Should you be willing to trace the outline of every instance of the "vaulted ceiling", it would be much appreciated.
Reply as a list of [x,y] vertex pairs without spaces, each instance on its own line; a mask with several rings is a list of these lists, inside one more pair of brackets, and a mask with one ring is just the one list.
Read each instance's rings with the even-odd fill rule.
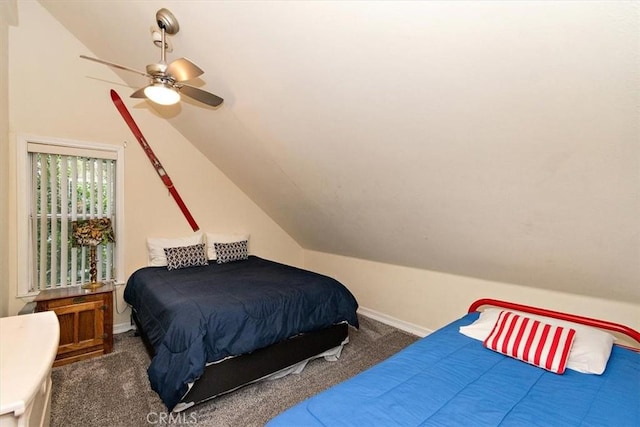
[[[150,31],[157,9],[168,8],[180,22],[180,32],[169,40],[174,47],[167,60],[186,56],[206,71],[195,84],[226,99],[216,110],[187,100],[177,106],[156,108],[158,120],[168,120],[306,249],[498,281],[640,303],[640,7],[638,2],[389,2],[76,1],[44,0],[40,3],[91,51],[78,52],[141,70],[159,59],[159,50],[152,44]],[[147,83],[144,77],[122,71],[118,73],[131,88],[118,89],[123,96]],[[94,78],[106,75],[97,63]]]

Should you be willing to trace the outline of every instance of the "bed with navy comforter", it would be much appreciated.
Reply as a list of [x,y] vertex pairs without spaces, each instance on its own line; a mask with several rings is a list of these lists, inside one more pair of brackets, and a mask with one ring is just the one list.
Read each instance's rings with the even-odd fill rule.
[[229,357],[245,354],[281,341],[293,336],[345,322],[357,328],[357,302],[351,293],[339,282],[329,277],[250,255],[248,260],[223,264],[211,263],[207,266],[170,270],[165,267],[146,267],[134,272],[128,280],[124,295],[125,301],[131,305],[140,324],[155,352],[148,371],[151,385],[169,409],[173,408],[187,391],[190,384],[201,376],[207,363],[217,362]]
[[284,412],[269,422],[267,427],[290,426],[589,426],[640,426],[640,354],[614,345],[606,370],[602,375],[591,375],[568,370],[561,376],[484,348],[482,343],[459,333],[459,327],[470,324],[478,317],[478,312],[469,314],[413,344],[380,364]]

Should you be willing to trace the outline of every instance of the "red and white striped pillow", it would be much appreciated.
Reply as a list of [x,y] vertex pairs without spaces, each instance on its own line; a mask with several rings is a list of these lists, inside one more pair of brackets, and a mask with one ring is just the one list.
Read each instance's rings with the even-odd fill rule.
[[536,320],[507,311],[502,311],[492,331],[484,342],[484,346],[490,349],[558,374],[564,373],[567,362],[576,331],[571,328],[550,325]]

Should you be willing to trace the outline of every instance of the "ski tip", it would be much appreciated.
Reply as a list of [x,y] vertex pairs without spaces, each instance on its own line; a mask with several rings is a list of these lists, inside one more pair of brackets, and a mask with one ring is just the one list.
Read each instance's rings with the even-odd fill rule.
[[114,89],[111,89],[110,92],[111,97],[113,101],[119,100],[120,101],[121,99],[117,93]]

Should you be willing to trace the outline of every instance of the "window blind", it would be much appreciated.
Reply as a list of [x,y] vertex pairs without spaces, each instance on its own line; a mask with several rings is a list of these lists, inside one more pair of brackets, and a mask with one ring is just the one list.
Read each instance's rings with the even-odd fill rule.
[[[74,150],[44,150],[42,144],[29,144],[28,148],[31,166],[31,176],[30,242],[32,258],[32,267],[30,292],[44,289],[79,285],[89,281],[88,247],[72,247],[70,238],[71,222],[80,219],[108,217],[115,223],[115,214],[116,162],[112,155],[102,156],[103,152],[87,150],[77,151],[78,155],[73,155]],[[115,277],[114,264],[114,243],[97,246],[97,265],[99,281],[109,280]]]

